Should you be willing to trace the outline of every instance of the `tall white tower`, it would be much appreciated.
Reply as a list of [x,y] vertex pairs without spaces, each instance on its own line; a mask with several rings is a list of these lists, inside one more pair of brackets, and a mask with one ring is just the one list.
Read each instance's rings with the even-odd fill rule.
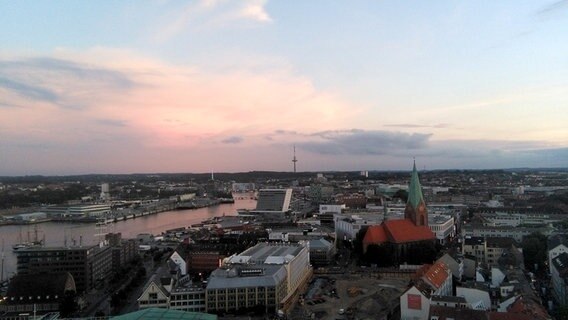
[[110,190],[109,185],[108,183],[104,183],[102,184],[101,185],[101,192],[100,196],[101,200],[110,200]]

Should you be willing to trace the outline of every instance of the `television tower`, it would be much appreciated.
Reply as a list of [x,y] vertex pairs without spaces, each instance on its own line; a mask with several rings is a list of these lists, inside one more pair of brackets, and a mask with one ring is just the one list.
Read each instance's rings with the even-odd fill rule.
[[296,164],[298,161],[296,157],[295,146],[294,144],[293,151],[293,158],[292,160],[294,168],[294,173],[296,173]]

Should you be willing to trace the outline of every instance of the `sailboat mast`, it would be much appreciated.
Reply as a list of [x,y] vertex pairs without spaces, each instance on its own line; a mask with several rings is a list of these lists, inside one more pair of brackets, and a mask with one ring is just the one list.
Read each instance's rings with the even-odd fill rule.
[[2,238],[2,250],[1,255],[0,278],[0,282],[3,282],[4,280],[4,261],[5,257],[4,252],[4,238]]

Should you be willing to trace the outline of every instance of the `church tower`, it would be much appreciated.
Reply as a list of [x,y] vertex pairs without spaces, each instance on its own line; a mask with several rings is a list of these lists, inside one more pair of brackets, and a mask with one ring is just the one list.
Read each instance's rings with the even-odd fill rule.
[[424,200],[415,162],[414,163],[413,170],[409,186],[408,194],[408,198],[405,210],[405,218],[410,220],[417,226],[428,226],[428,215],[426,205]]

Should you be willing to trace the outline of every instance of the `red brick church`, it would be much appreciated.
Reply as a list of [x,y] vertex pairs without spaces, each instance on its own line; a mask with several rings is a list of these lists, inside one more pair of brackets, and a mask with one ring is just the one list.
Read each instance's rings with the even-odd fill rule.
[[408,191],[408,199],[405,210],[405,218],[397,220],[388,220],[386,216],[383,222],[379,225],[370,226],[367,230],[363,240],[363,251],[366,252],[369,245],[374,244],[380,245],[385,244],[391,244],[395,246],[397,255],[398,256],[404,253],[409,245],[425,242],[433,243],[435,240],[435,236],[428,226],[428,214],[417,172],[415,162],[414,164]]

